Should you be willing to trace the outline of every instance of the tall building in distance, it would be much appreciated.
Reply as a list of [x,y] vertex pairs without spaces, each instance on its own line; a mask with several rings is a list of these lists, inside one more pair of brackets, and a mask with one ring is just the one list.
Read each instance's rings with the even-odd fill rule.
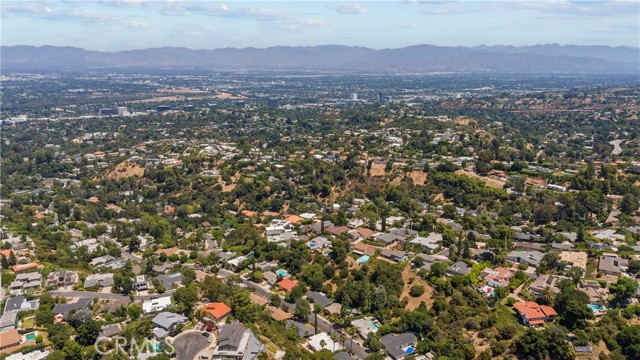
[[356,92],[352,92],[349,97],[349,100],[352,101],[356,101],[358,100],[358,96]]
[[119,106],[121,107],[117,107],[117,114],[120,116],[124,116],[128,114],[127,107]]
[[99,111],[99,115],[101,116],[105,116],[116,115],[117,113],[116,109],[110,108],[101,108]]
[[274,98],[270,98],[269,100],[268,98],[268,108],[273,109],[277,108],[278,106],[278,99]]
[[378,102],[385,102],[389,101],[389,97],[382,92],[379,92],[378,97]]

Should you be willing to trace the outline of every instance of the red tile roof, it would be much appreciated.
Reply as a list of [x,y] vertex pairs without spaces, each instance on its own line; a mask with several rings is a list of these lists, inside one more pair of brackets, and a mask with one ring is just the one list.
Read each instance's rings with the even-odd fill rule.
[[277,285],[281,287],[287,291],[287,292],[291,292],[294,287],[298,286],[298,283],[295,281],[288,279],[284,279],[277,283]]
[[558,316],[557,312],[550,306],[540,305],[534,302],[517,302],[513,307],[522,317],[526,318],[528,323],[533,325],[540,324],[539,320],[543,322],[545,318],[549,317]]
[[215,303],[211,303],[205,306],[204,308],[205,312],[211,315],[215,319],[220,319],[222,318],[231,312],[231,308],[225,304],[221,302],[217,302]]
[[13,266],[12,268],[14,272],[17,272],[34,268],[38,267],[40,265],[37,263],[30,263],[26,264],[18,264]]

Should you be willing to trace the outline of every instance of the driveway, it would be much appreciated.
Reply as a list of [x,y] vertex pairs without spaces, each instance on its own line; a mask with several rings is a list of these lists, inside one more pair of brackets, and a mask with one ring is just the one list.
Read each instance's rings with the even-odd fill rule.
[[[186,332],[179,335],[174,339],[173,344],[176,350],[176,360],[194,360],[201,351],[214,343],[208,343],[208,337],[210,334],[197,331],[189,331],[191,332]],[[208,335],[206,337],[202,334]]]

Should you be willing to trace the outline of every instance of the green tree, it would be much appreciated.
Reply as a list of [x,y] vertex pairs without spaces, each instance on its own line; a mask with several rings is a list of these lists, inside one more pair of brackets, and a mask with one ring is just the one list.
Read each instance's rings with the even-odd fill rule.
[[380,351],[382,348],[382,344],[380,340],[380,336],[376,334],[372,333],[370,333],[364,345],[368,346],[371,351],[376,352]]
[[76,341],[81,345],[86,346],[94,344],[97,338],[101,331],[101,326],[95,321],[90,319],[78,327],[77,332]]
[[299,299],[296,303],[296,307],[294,312],[294,316],[299,319],[304,320],[306,320],[309,315],[311,311],[310,302],[305,299]]
[[638,200],[633,194],[629,193],[624,195],[623,199],[620,206],[620,211],[624,213],[629,215],[633,215],[638,208]]
[[196,278],[196,274],[194,270],[189,267],[185,267],[181,270],[182,280],[182,284],[186,286],[187,286],[192,283],[193,283]]
[[445,273],[448,266],[447,263],[443,262],[436,262],[431,265],[429,272],[429,278],[440,277],[444,276]]
[[65,360],[83,360],[82,355],[82,348],[78,342],[68,339],[65,344],[62,350],[64,357]]
[[35,318],[36,324],[40,326],[45,326],[51,324],[53,324],[54,316],[50,306],[46,305],[41,305],[39,309],[36,311]]
[[113,285],[114,290],[121,293],[126,295],[130,293],[133,289],[133,280],[129,274],[125,273],[116,272],[114,275],[114,287]]
[[142,310],[139,306],[135,304],[131,304],[127,309],[127,314],[130,320],[138,320],[142,314]]
[[585,304],[575,300],[570,300],[565,307],[564,312],[562,312],[561,320],[561,324],[572,330],[576,328],[585,328],[587,324],[585,320],[594,318],[593,311]]
[[322,307],[319,303],[315,303],[313,304],[314,322],[314,328],[317,333],[318,328],[317,325],[318,318],[318,314],[322,312],[323,308]]
[[237,291],[230,297],[229,303],[235,317],[239,320],[244,323],[253,323],[256,319],[260,308],[252,303],[249,296],[247,291]]
[[197,301],[198,297],[197,289],[193,286],[189,286],[180,288],[174,291],[172,298],[180,310],[181,313],[186,316],[191,316],[193,313],[192,309]]
[[539,297],[538,300],[539,303],[545,305],[553,306],[555,303],[556,298],[556,294],[550,287],[546,287],[542,292]]
[[61,350],[69,339],[73,333],[73,328],[69,325],[65,323],[60,323],[58,324],[52,324],[47,327],[48,333],[48,339],[52,344],[55,349]]
[[623,353],[629,360],[634,359],[640,359],[640,325],[633,325],[625,328],[617,334],[616,339],[617,343],[621,348]]
[[359,218],[366,219],[370,227],[375,229],[376,222],[380,219],[380,211],[374,203],[370,202],[362,205],[356,215]]
[[123,329],[121,334],[124,338],[128,339],[128,344],[130,344],[132,339],[135,339],[137,344],[141,344],[143,340],[152,336],[152,324],[150,318],[144,318],[138,321],[133,321]]
[[615,295],[618,301],[623,301],[628,299],[635,295],[638,288],[638,283],[634,279],[623,277],[619,277],[616,283],[612,283],[610,287],[610,292]]
[[418,297],[424,294],[425,290],[424,286],[420,285],[414,285],[412,286],[411,286],[409,294],[413,297]]

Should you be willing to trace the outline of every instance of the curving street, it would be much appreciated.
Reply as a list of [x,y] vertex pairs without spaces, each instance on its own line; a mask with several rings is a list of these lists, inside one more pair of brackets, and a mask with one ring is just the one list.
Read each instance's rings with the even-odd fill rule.
[[[208,337],[210,334],[197,331],[190,331],[179,334],[172,343],[176,350],[176,360],[194,360],[200,352],[209,346],[215,343],[208,343]],[[208,335],[206,337],[202,334]]]

